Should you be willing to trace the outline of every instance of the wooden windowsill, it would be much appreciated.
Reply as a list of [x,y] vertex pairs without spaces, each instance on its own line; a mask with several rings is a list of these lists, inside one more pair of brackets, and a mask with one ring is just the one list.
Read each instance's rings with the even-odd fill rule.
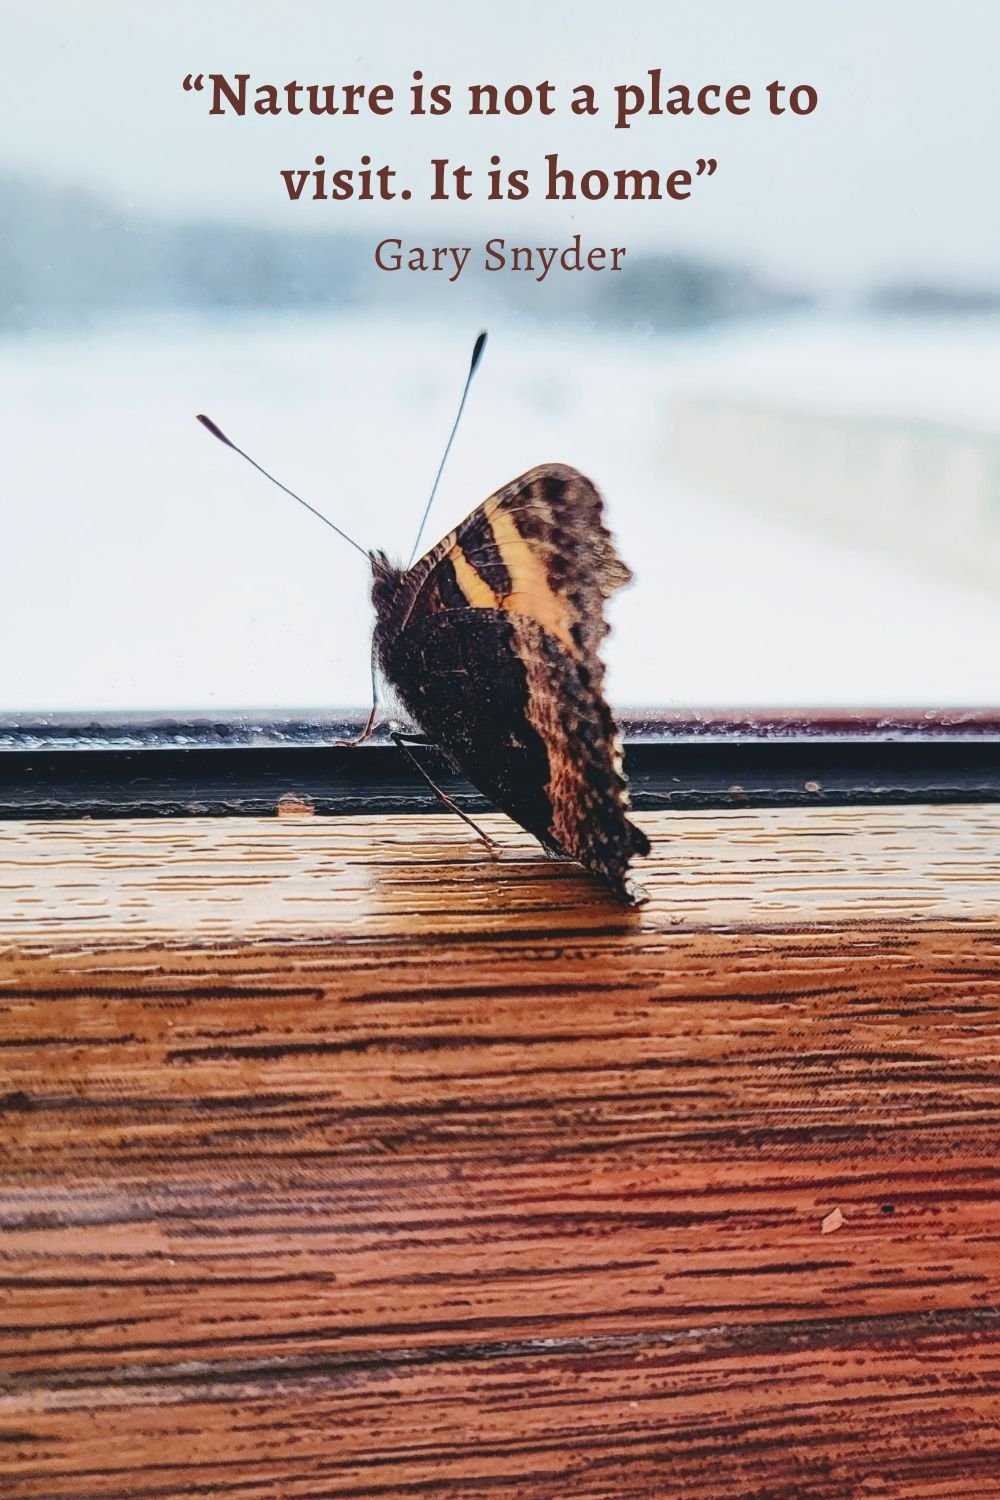
[[652,901],[631,914],[500,818],[483,818],[508,851],[497,863],[450,817],[8,823],[0,829],[0,1484],[6,1500],[209,1494],[311,1500],[326,1496],[713,1497],[956,1497],[1000,1492],[1000,807],[917,807],[640,815],[657,851],[640,869]]

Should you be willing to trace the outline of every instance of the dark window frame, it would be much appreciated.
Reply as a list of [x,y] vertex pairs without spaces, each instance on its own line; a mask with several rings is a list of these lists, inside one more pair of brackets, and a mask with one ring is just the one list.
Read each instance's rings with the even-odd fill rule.
[[[118,713],[0,716],[0,819],[275,814],[283,798],[304,801],[323,814],[419,813],[440,810],[428,790],[383,736],[359,748],[336,747],[330,741],[359,733],[363,715],[321,711],[296,714],[242,712],[183,717]],[[622,717],[628,770],[636,809],[1000,802],[1000,709],[972,708],[941,710],[831,710],[626,712]],[[490,804],[452,772],[438,752],[428,751],[428,768],[472,811]]]

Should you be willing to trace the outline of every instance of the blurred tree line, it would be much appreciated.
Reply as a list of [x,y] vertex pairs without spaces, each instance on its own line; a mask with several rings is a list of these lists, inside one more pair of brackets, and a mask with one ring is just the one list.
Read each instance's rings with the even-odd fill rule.
[[[691,328],[809,304],[815,299],[801,289],[777,284],[744,267],[648,250],[631,252],[622,273],[561,274],[548,277],[542,297],[531,274],[473,272],[474,253],[460,282],[449,284],[444,276],[376,272],[371,259],[380,231],[325,233],[207,222],[173,222],[134,215],[84,191],[21,178],[0,178],[0,333],[84,325],[105,318],[183,310],[194,312],[410,307],[457,309],[468,296],[537,318],[541,306],[546,317],[629,327],[648,324],[652,331]],[[420,235],[412,232],[403,243],[421,243]]]

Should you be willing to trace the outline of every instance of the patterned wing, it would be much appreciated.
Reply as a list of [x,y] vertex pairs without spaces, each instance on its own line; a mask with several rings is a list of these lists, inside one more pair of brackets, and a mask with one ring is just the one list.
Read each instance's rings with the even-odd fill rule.
[[576,859],[602,877],[622,901],[635,900],[628,869],[632,854],[648,852],[648,840],[627,818],[628,798],[616,728],[603,694],[604,669],[598,651],[608,628],[603,615],[604,600],[631,577],[603,524],[601,496],[588,479],[568,466],[548,465],[533,469],[493,495],[409,571],[380,581],[377,564],[374,595],[378,616],[375,641],[380,663],[416,721],[452,755],[470,780],[548,848]]
[[549,464],[533,468],[490,497],[404,575],[410,597],[405,622],[424,613],[455,607],[492,608],[531,617],[580,659],[589,658],[603,680],[603,668],[596,656],[608,628],[603,617],[603,601],[617,588],[631,581],[632,574],[615,552],[613,540],[603,524],[602,498],[593,483],[570,465]]

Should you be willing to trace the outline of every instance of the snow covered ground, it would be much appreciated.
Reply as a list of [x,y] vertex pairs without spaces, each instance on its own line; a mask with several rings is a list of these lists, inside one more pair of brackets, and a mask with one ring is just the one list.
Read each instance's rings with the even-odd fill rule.
[[[405,558],[453,415],[475,329],[311,317],[139,327],[0,344],[0,712],[85,709],[199,710],[367,706],[370,615],[365,561],[203,432],[193,414],[205,410],[260,461],[363,543]],[[813,403],[982,426],[996,425],[1000,332],[869,334],[819,328],[755,329],[684,339],[504,326],[495,327],[424,539],[428,546],[496,487],[541,460],[568,461],[592,476],[606,494],[610,523],[637,582],[613,603],[608,656],[613,701],[633,706],[984,705],[999,700],[1000,595],[906,560],[812,530],[807,519],[758,512],[721,494],[691,492],[672,474],[667,433],[671,398],[690,388],[766,390]]]

